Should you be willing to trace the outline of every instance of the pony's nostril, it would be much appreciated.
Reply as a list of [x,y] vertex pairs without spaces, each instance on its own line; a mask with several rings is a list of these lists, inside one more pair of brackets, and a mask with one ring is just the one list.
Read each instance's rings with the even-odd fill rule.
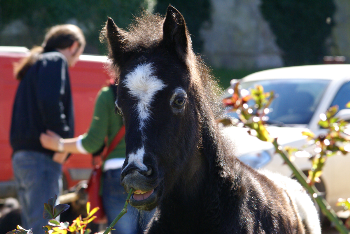
[[152,173],[152,168],[149,168],[146,173],[147,176],[150,176]]
[[150,176],[151,175],[153,171],[151,167],[149,167],[147,171],[140,171],[138,172],[145,176]]
[[146,170],[141,170],[140,168],[133,164],[129,164],[131,165],[128,165],[123,169],[121,175],[123,179],[127,174],[131,174],[132,173],[137,172],[142,175],[147,177],[152,175],[153,171],[154,170],[150,167],[147,168],[147,172]]
[[124,177],[128,174],[133,172],[134,171],[138,171],[139,169],[136,165],[132,164],[128,164],[122,171],[121,175],[123,176],[121,177]]

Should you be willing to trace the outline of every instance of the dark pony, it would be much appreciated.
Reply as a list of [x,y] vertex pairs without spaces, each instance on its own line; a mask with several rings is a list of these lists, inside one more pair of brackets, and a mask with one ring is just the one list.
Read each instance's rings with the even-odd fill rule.
[[304,233],[304,226],[302,222],[304,208],[308,208],[314,217],[314,222],[306,221],[312,233],[321,233],[316,210],[311,200],[299,184],[285,177],[266,172],[262,174],[240,162],[233,154],[232,144],[223,137],[215,119],[221,115],[217,87],[210,74],[209,70],[198,56],[194,54],[184,18],[174,7],[169,6],[165,18],[145,13],[126,31],[117,27],[110,17],[107,22],[102,34],[107,40],[109,48],[109,54],[119,78],[118,85],[116,106],[123,116],[126,129],[126,159],[123,166],[121,181],[127,192],[133,188],[134,193],[130,200],[131,205],[142,210],[157,209],[146,233],[192,233]]

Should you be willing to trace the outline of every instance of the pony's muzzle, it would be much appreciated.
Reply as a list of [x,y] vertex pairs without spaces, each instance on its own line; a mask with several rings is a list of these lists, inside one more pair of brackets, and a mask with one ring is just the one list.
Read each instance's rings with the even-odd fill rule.
[[128,173],[122,177],[122,181],[121,182],[127,192],[132,188],[134,192],[129,201],[131,205],[138,209],[145,210],[152,210],[157,204],[157,195],[158,185],[157,181],[158,181],[156,177],[145,176],[145,174],[150,173],[152,174],[152,171],[146,171],[143,173],[137,170],[133,170]]
[[124,187],[126,191],[130,191],[131,188],[135,190],[149,191],[150,190],[154,189],[157,185],[157,180],[155,175],[155,171],[150,167],[149,166],[147,170],[142,170],[137,167],[132,165],[128,165],[122,170],[121,177],[121,182]]
[[128,174],[123,178],[121,182],[124,187],[126,191],[130,191],[131,188],[135,190],[138,190],[147,191],[151,189],[153,189],[148,185],[149,183],[148,181],[149,179],[141,174],[137,171],[133,171],[133,172]]

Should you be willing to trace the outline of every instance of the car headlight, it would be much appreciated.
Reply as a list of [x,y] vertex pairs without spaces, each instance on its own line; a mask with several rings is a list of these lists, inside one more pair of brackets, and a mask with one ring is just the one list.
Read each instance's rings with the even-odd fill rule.
[[252,167],[253,168],[257,169],[261,168],[271,161],[271,156],[268,152],[264,151],[260,151],[262,152],[251,153],[245,154],[239,157],[239,161],[240,160],[244,163]]

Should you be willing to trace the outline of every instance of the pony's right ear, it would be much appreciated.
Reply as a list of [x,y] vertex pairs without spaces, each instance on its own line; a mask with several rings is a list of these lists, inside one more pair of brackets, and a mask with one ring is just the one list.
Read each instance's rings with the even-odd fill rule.
[[117,26],[114,22],[112,18],[108,17],[105,28],[105,36],[107,39],[109,51],[109,57],[114,61],[112,62],[119,67],[124,60],[124,49],[126,41],[125,38],[125,32]]
[[180,12],[175,8],[169,4],[163,25],[163,40],[169,48],[174,48],[176,52],[181,59],[186,60],[186,57],[191,49],[191,41],[184,18]]

